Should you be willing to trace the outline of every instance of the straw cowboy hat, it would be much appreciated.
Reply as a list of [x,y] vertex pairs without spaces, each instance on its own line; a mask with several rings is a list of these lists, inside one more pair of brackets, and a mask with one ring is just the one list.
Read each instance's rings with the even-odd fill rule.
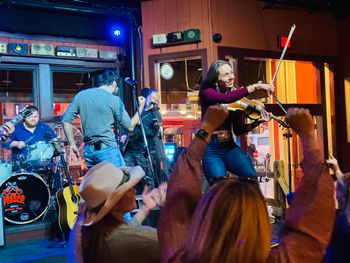
[[86,174],[79,187],[79,194],[85,202],[86,207],[85,220],[84,225],[87,226],[94,224],[103,218],[108,213],[112,210],[124,195],[124,194],[138,183],[145,174],[143,170],[140,166],[122,168],[123,170],[108,162],[101,162],[90,169]]

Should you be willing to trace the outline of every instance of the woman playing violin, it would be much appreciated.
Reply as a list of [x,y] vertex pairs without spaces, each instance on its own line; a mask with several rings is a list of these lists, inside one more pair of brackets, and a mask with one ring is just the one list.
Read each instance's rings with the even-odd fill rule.
[[[212,184],[226,177],[228,171],[242,178],[256,178],[256,172],[248,157],[234,141],[234,135],[240,135],[250,131],[262,123],[270,120],[270,114],[261,108],[261,117],[250,124],[245,124],[245,113],[242,111],[230,111],[229,117],[225,121],[220,128],[215,131],[211,137],[210,141],[205,150],[205,156],[203,160],[203,167],[204,173],[210,184]],[[234,84],[235,78],[231,64],[227,61],[221,60],[217,60],[212,63],[204,80],[201,85],[199,96],[199,102],[201,106],[202,117],[210,105],[233,103],[241,99],[253,92],[257,90],[264,90],[269,94],[275,90],[273,84],[265,84],[261,83],[250,85],[246,87],[236,88]]]

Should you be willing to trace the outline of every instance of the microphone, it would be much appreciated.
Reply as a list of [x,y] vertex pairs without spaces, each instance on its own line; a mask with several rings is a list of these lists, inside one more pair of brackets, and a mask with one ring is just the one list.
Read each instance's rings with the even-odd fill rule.
[[137,81],[132,79],[128,77],[127,76],[124,80],[126,83],[132,86],[135,86],[137,83]]

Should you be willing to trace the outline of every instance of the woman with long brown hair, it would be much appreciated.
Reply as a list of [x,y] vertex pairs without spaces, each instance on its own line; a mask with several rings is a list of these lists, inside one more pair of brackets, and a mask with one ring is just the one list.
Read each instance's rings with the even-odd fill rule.
[[204,196],[196,211],[196,215],[193,219],[192,223],[193,227],[190,228],[187,237],[184,256],[187,262],[197,262],[199,258],[207,262],[258,262],[257,259],[266,259],[268,255],[271,234],[266,207],[266,204],[263,196],[256,181],[255,180],[229,180],[215,184],[208,194]]
[[[259,109],[261,112],[261,118],[249,124],[245,124],[245,119],[244,112],[240,111],[230,111],[229,115],[222,124],[214,132],[208,145],[205,150],[205,156],[203,162],[203,167],[204,173],[210,184],[212,184],[223,179],[228,171],[235,174],[240,177],[245,178],[256,178],[255,170],[251,162],[247,156],[236,143],[234,137],[250,131],[262,123],[270,120],[270,114],[263,109]],[[199,101],[201,108],[203,117],[209,106],[213,105],[224,104],[235,102],[258,90],[262,90],[266,91],[267,95],[274,91],[274,86],[271,84],[258,83],[244,87],[237,88],[235,85],[235,76],[232,66],[228,61],[222,60],[217,60],[212,63],[204,80],[201,85],[199,96]]]

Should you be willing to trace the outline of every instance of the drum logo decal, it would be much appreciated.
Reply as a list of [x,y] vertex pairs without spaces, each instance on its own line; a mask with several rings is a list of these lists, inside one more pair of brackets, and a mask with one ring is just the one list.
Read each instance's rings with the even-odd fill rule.
[[16,214],[21,213],[24,208],[25,202],[25,195],[23,194],[23,190],[18,187],[16,183],[17,182],[7,182],[6,187],[3,191],[3,202],[5,213],[10,214]]

